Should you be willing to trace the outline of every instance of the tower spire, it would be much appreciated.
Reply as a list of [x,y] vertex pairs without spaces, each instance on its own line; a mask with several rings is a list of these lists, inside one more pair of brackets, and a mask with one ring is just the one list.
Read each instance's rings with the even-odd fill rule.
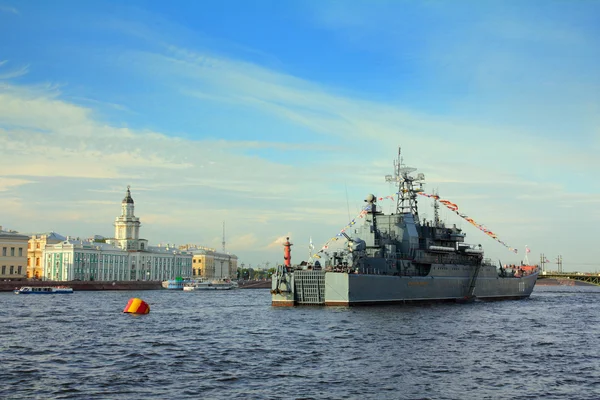
[[130,187],[130,185],[127,185],[127,189],[125,198],[123,199],[122,203],[130,204],[134,204],[134,202],[131,196]]
[[138,250],[139,243],[139,234],[140,222],[139,218],[134,215],[134,201],[131,196],[130,186],[128,184],[126,194],[121,205],[121,215],[116,218],[114,226],[115,226],[115,236],[114,236],[118,246],[125,250]]
[[225,254],[225,244],[226,246],[225,237],[225,223],[223,220],[223,227],[222,244],[222,249]]

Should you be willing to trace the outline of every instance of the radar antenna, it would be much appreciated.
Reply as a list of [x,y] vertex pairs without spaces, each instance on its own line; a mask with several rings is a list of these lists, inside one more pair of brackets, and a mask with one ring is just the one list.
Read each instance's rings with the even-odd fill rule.
[[394,161],[394,175],[386,175],[385,180],[396,184],[398,188],[397,197],[397,204],[396,211],[398,214],[411,213],[414,215],[415,222],[419,222],[417,200],[417,193],[423,191],[422,187],[423,183],[421,182],[425,179],[424,174],[420,173],[415,177],[411,176],[411,173],[416,171],[417,169],[404,165],[402,156],[401,155],[401,147],[399,147],[397,160]]
[[435,227],[439,227],[440,226],[439,209],[439,201],[438,203],[439,196],[437,191],[434,191],[434,202],[433,206],[434,210],[434,225]]
[[223,253],[227,252],[225,250],[226,241],[225,243],[225,223],[223,220],[223,227],[222,244],[222,249]]

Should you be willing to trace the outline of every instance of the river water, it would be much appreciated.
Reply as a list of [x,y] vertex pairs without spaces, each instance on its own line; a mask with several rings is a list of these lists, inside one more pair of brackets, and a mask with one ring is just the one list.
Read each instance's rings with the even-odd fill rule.
[[[350,308],[338,307],[272,308],[267,289],[210,292],[150,291],[115,291],[77,292],[71,295],[26,296],[0,292],[0,398],[5,399],[398,399],[600,399],[600,287],[537,286],[529,300],[486,303]],[[151,313],[139,316],[121,313],[131,297],[140,297],[151,305]]]

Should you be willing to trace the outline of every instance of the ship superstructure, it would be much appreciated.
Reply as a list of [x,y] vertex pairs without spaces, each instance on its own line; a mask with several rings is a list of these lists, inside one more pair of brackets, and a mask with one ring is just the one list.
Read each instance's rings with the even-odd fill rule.
[[465,233],[455,225],[448,227],[440,220],[438,212],[438,197],[434,196],[434,217],[432,221],[420,220],[418,210],[418,194],[422,192],[425,178],[422,173],[414,175],[416,169],[405,166],[399,149],[398,158],[394,163],[394,175],[386,175],[386,181],[397,183],[396,213],[385,215],[377,205],[377,199],[372,193],[366,197],[362,217],[362,224],[341,232],[347,242],[345,248],[328,253],[314,263],[293,267],[289,262],[290,248],[286,246],[286,265],[279,266],[272,280],[272,305],[316,304],[333,305],[349,305],[410,302],[415,301],[462,301],[474,299],[515,299],[528,297],[533,289],[537,276],[537,269],[527,276],[510,274],[484,258],[484,252],[480,245],[465,244]]

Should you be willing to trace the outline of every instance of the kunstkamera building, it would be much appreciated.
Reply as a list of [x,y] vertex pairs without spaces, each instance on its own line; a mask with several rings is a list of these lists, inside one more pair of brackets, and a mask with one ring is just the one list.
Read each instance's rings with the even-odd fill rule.
[[115,218],[115,238],[105,240],[97,239],[80,240],[69,237],[59,243],[46,246],[43,256],[43,276],[45,280],[64,281],[75,280],[90,281],[94,280],[107,281],[165,280],[192,276],[192,252],[181,250],[172,246],[149,246],[147,239],[139,239],[140,221],[134,214],[134,203],[128,185],[126,195],[121,204],[121,215]]

